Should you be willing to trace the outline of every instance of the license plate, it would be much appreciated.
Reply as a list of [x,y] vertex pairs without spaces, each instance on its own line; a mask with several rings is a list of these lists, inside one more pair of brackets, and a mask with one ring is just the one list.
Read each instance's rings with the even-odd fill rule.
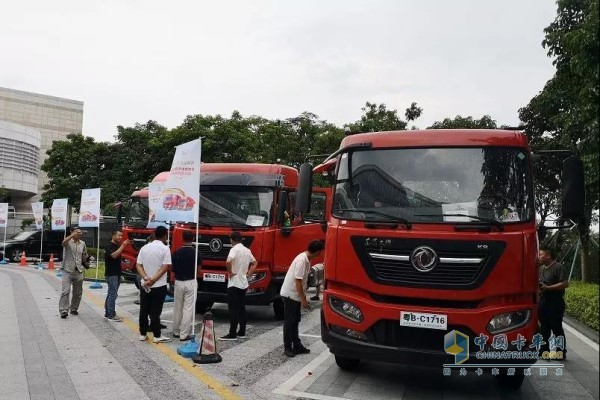
[[422,328],[431,329],[447,330],[447,315],[441,314],[419,313],[413,312],[401,311],[400,320],[400,324],[401,326]]
[[225,282],[225,278],[226,278],[225,274],[205,273],[203,275],[203,280],[207,282]]

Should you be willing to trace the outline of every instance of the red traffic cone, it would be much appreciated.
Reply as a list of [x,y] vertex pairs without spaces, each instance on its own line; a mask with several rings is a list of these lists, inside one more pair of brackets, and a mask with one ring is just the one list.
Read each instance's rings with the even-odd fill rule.
[[202,334],[202,337],[199,350],[199,354],[191,358],[194,362],[199,364],[212,363],[218,363],[222,361],[222,357],[217,353],[214,333],[214,329],[212,313],[208,312],[204,315]]
[[28,266],[27,265],[26,256],[25,251],[23,251],[21,256],[19,265],[22,267]]
[[50,258],[49,260],[47,269],[52,270],[56,269],[55,268],[53,255],[51,252]]

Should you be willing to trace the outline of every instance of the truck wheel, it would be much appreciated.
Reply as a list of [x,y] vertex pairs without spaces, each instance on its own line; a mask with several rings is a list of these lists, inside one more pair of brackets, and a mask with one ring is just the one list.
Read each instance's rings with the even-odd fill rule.
[[275,315],[275,319],[279,321],[283,320],[284,318],[284,306],[281,297],[278,297],[273,300],[273,310]]
[[335,359],[336,363],[340,369],[347,371],[351,371],[356,369],[360,363],[360,359],[355,359],[343,357],[336,355],[335,354]]
[[211,309],[214,304],[214,302],[198,301],[196,303],[196,312],[202,314],[206,313],[209,309]]
[[18,248],[17,248],[10,250],[10,254],[9,257],[10,261],[17,263],[20,262],[20,258],[22,254],[22,250]]
[[525,376],[521,370],[521,374],[517,371],[515,375],[511,376],[505,375],[506,371],[501,371],[505,373],[496,376],[496,377],[500,386],[506,389],[511,391],[515,391],[520,389],[524,381]]

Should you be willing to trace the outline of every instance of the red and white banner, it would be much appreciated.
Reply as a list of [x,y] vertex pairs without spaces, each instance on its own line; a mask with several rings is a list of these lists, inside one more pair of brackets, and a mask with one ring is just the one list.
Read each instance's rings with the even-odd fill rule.
[[79,216],[79,227],[99,227],[100,217],[100,198],[101,188],[97,188],[93,189],[82,189],[81,202]]
[[36,203],[31,203],[36,229],[40,229],[39,230],[43,229],[43,202],[34,202]]
[[51,230],[61,230],[66,231],[67,222],[68,199],[64,198],[62,199],[54,199],[51,209]]
[[1,228],[5,228],[7,227],[8,217],[8,203],[0,203],[0,226]]
[[162,193],[161,206],[156,209],[155,220],[160,221],[185,222],[198,222],[198,208],[200,184],[201,148],[201,140],[199,139],[177,146],[170,173]]

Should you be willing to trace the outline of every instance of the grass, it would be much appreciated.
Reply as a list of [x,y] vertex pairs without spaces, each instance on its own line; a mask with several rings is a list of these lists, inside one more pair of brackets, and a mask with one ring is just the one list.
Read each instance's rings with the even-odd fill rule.
[[[88,269],[84,271],[84,276],[85,278],[94,279],[96,278],[96,274],[95,261],[91,263],[91,268]],[[105,266],[104,261],[100,261],[98,265],[98,280],[104,280]]]

